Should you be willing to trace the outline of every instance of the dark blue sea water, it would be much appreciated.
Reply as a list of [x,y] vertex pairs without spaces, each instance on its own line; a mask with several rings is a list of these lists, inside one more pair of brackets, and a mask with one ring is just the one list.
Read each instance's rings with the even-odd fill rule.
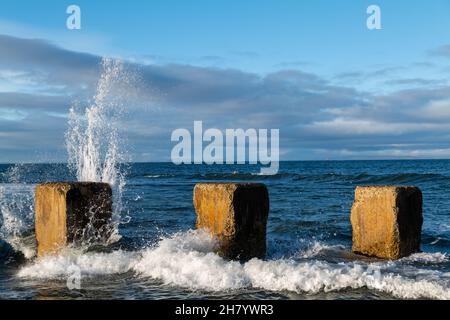
[[[33,201],[33,189],[35,184],[46,181],[66,181],[75,179],[64,164],[0,165],[0,299],[69,299],[73,298],[96,299],[228,298],[318,299],[382,299],[411,298],[450,299],[450,160],[431,160],[426,161],[353,161],[281,162],[279,174],[272,176],[259,176],[259,167],[246,165],[226,166],[186,165],[178,166],[169,163],[131,164],[126,166],[127,175],[120,213],[119,240],[107,246],[85,250],[68,250],[59,256],[40,259],[34,258]],[[269,189],[270,207],[268,226],[268,254],[265,260],[255,259],[245,263],[224,260],[213,253],[214,240],[204,233],[193,231],[196,217],[192,202],[192,193],[195,182],[248,181],[265,183]],[[386,261],[356,256],[351,253],[351,227],[349,219],[355,186],[360,185],[414,185],[421,188],[424,198],[424,221],[422,237],[422,252],[398,261]],[[81,289],[69,290],[66,282],[74,265],[81,271]]]

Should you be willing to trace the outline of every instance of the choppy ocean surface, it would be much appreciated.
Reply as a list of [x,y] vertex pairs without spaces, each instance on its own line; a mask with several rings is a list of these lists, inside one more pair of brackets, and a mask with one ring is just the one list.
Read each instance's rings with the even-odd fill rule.
[[[450,161],[432,160],[428,161],[367,161],[281,162],[279,174],[272,176],[260,176],[258,166],[223,166],[156,164],[130,164],[125,168],[126,175],[120,211],[119,239],[111,244],[86,250],[70,249],[58,256],[39,259],[35,259],[33,194],[35,185],[40,182],[75,180],[65,165],[28,164],[24,165],[0,165],[0,299],[180,299],[184,298],[329,299],[450,299]],[[192,202],[192,193],[195,182],[248,181],[266,183],[270,197],[270,211],[268,225],[268,254],[265,260],[254,259],[245,263],[224,260],[213,253],[214,240],[202,232],[194,231],[196,217]],[[422,252],[397,261],[386,261],[355,256],[351,252],[351,227],[349,219],[354,189],[358,185],[416,185],[422,189],[424,197],[424,221],[422,237]],[[69,290],[66,281],[74,265],[81,270],[81,290]]]

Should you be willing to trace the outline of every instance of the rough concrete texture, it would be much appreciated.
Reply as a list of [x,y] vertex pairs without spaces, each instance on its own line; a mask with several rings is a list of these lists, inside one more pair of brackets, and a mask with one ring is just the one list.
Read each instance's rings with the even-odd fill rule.
[[195,185],[194,192],[194,205],[197,215],[197,219],[196,228],[207,228],[213,236],[219,238],[219,247],[217,251],[221,256],[231,259],[235,259],[246,260],[254,257],[263,258],[266,253],[266,228],[269,209],[269,198],[266,186],[262,184],[250,183],[204,183]]
[[110,186],[104,183],[92,183],[88,182],[82,183],[71,182],[67,183],[49,183],[41,184],[36,187],[35,198],[36,221],[35,224],[38,256],[57,253],[69,244],[79,244],[86,241],[108,237],[110,231],[108,227],[112,212],[112,192]]
[[407,186],[371,186],[367,187],[357,187],[355,191],[355,199],[351,211],[351,222],[353,230],[353,244],[352,248],[353,252],[360,253],[365,255],[388,259],[397,259],[411,254],[420,250],[421,230],[423,221],[422,212],[422,194],[419,188]]

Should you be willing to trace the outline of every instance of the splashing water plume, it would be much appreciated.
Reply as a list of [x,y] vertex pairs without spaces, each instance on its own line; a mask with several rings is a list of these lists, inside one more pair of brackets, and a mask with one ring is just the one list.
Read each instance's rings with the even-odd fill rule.
[[[125,152],[119,147],[124,145],[118,130],[121,116],[124,111],[125,88],[129,84],[131,77],[125,70],[122,62],[111,59],[102,59],[102,71],[92,103],[85,110],[81,110],[76,103],[71,107],[69,117],[69,128],[66,134],[66,143],[68,154],[68,166],[75,174],[78,181],[101,182],[110,184],[113,190],[114,203],[113,218],[113,224],[117,225],[120,221],[121,201],[123,189],[125,185],[125,175],[122,164],[126,161]],[[118,238],[117,229],[113,235]]]

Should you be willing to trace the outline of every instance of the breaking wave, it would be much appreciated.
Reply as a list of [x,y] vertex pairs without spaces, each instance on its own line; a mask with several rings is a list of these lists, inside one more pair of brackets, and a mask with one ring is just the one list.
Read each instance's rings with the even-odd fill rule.
[[[442,272],[406,266],[409,259],[425,261],[432,263],[440,263],[447,258],[440,254],[416,254],[407,259],[397,261],[369,262],[359,261],[332,263],[322,260],[300,260],[293,258],[270,260],[253,259],[245,263],[225,260],[213,253],[216,241],[203,231],[188,231],[164,238],[153,246],[139,251],[124,251],[120,250],[109,253],[88,252],[84,253],[68,250],[60,255],[38,259],[34,262],[21,268],[18,277],[47,279],[67,277],[71,266],[79,266],[82,275],[88,278],[99,275],[108,275],[132,272],[137,277],[156,279],[166,285],[182,287],[190,290],[225,291],[249,288],[258,288],[270,291],[285,291],[306,294],[365,288],[387,293],[395,297],[410,299],[419,298],[442,299],[450,299],[450,275]],[[314,256],[318,251],[331,247],[314,243],[312,251]]]

